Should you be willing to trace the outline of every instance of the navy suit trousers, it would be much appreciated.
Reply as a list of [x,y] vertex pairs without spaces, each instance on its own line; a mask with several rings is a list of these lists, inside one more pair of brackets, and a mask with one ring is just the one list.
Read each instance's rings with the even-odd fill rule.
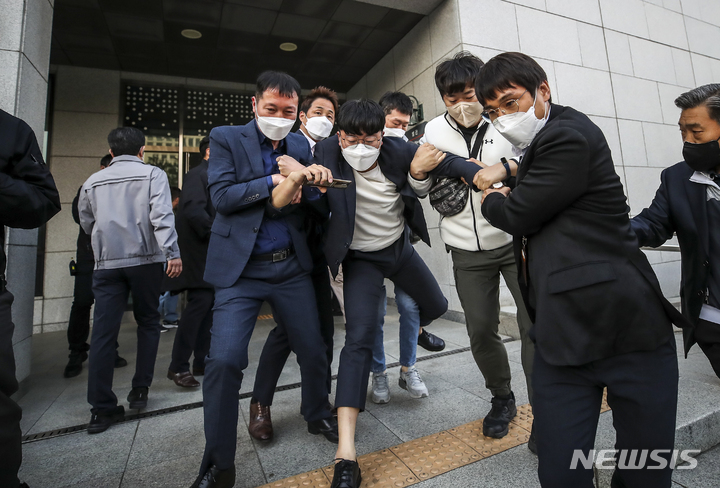
[[379,251],[370,252],[350,251],[343,263],[345,311],[346,319],[346,339],[340,357],[335,403],[336,407],[350,407],[364,409],[372,355],[372,350],[378,330],[378,311],[385,296],[383,285],[386,277],[409,295],[419,305],[420,325],[425,326],[446,312],[448,303],[432,273],[410,243],[407,229],[395,243]]
[[[272,406],[275,390],[285,364],[291,352],[291,348],[284,327],[277,325],[269,334],[260,357],[253,390],[253,398],[263,405]],[[331,366],[333,355],[334,320],[332,312],[332,294],[327,266],[325,259],[318,259],[315,264],[311,277],[316,297],[317,308],[319,313],[321,332],[326,349],[328,365],[326,377],[326,385],[328,394],[330,394],[332,381]],[[277,314],[274,315],[277,321]]]
[[296,353],[301,372],[302,394],[302,414],[307,422],[331,417],[325,382],[327,363],[325,346],[321,335],[314,292],[309,273],[302,269],[296,255],[278,262],[249,260],[237,283],[227,288],[216,288],[210,351],[205,362],[205,378],[203,382],[204,422],[206,445],[200,473],[204,473],[211,464],[221,469],[230,469],[234,464],[237,439],[238,409],[238,392],[241,387],[244,369],[248,366],[248,345],[263,301],[268,301],[277,317],[279,325],[284,328],[292,348]]

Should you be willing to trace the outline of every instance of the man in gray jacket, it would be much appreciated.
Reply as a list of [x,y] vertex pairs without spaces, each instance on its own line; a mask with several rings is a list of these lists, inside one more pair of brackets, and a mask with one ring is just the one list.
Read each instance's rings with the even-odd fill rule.
[[123,127],[112,130],[108,137],[112,160],[108,168],[91,176],[81,188],[78,206],[80,224],[91,238],[95,261],[93,288],[96,303],[90,351],[88,381],[88,401],[92,406],[88,434],[104,432],[111,424],[124,418],[124,406],[117,406],[117,398],[112,390],[115,346],[128,297],[132,293],[134,315],[137,322],[137,350],[136,371],[132,381],[132,389],[127,398],[131,409],[146,408],[149,388],[152,380],[160,333],[159,297],[163,276],[163,263],[167,262],[167,274],[171,277],[179,276],[182,268],[167,176],[160,168],[144,164],[143,160],[145,140],[143,133],[135,128]]

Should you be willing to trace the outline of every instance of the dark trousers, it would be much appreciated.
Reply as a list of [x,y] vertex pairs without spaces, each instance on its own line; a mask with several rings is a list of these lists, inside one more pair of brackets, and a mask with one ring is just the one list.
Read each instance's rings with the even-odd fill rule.
[[205,358],[208,353],[210,345],[210,332],[212,325],[214,294],[214,290],[205,288],[188,289],[187,296],[187,304],[180,319],[174,341],[169,370],[175,373],[186,372],[190,370],[189,356],[194,353],[193,368],[198,369],[205,369]]
[[[620,450],[667,449],[661,456],[669,461],[674,444],[678,386],[678,368],[674,337],[667,343],[653,351],[634,352],[596,361],[580,366],[553,366],[543,359],[541,350],[535,350],[533,376],[534,396],[533,409],[538,451],[538,475],[543,488],[590,488],[594,486],[592,468],[586,469],[578,462],[575,469],[571,469],[574,450],[582,450],[585,458],[593,448],[604,386],[608,391],[608,403],[611,408],[616,435],[615,449]],[[614,482],[621,482],[628,487],[670,487],[672,471],[669,467],[665,469],[616,469]],[[625,452],[625,466],[631,457]]]
[[695,340],[698,344],[709,360],[714,371],[719,378],[720,376],[720,324],[718,324],[701,319],[696,326],[694,333]]
[[229,288],[216,288],[210,353],[206,359],[205,378],[203,382],[204,422],[206,445],[200,472],[204,473],[212,463],[220,469],[230,469],[234,464],[237,440],[238,408],[238,392],[241,387],[244,369],[248,366],[248,345],[263,301],[269,302],[278,319],[279,325],[284,328],[300,366],[302,387],[302,414],[307,422],[331,417],[325,379],[327,371],[325,348],[321,335],[313,287],[308,273],[302,269],[296,256],[278,262],[250,260],[236,283]]
[[[278,325],[270,331],[260,357],[256,374],[253,390],[253,398],[263,405],[272,405],[275,390],[285,364],[291,352],[290,344],[284,326]],[[333,357],[334,320],[332,312],[332,293],[329,276],[325,259],[319,259],[315,263],[311,276],[313,287],[315,291],[316,302],[320,323],[320,331],[326,348],[327,366],[326,385],[328,394],[330,394],[332,381],[331,365]],[[278,315],[274,314],[275,320],[278,321]]]
[[75,274],[74,291],[73,295],[74,299],[71,308],[67,332],[68,343],[70,351],[74,353],[78,353],[89,350],[87,342],[90,328],[90,314],[94,299],[92,288],[93,282],[93,271]]
[[420,325],[425,327],[433,320],[441,316],[447,309],[448,304],[431,272],[410,243],[407,230],[395,243],[379,251],[370,252],[350,251],[343,262],[346,333],[345,345],[341,351],[335,401],[336,407],[350,407],[364,409],[374,341],[378,332],[378,311],[384,298],[383,285],[385,277],[390,279],[419,305]]
[[18,471],[21,465],[22,457],[20,421],[22,416],[21,408],[10,398],[18,389],[18,384],[15,374],[15,363],[12,340],[14,328],[11,315],[11,307],[14,297],[8,290],[0,291],[0,486],[11,488],[19,487]]
[[96,300],[88,370],[88,401],[92,406],[94,412],[113,408],[117,406],[117,398],[112,389],[113,376],[116,353],[116,343],[122,319],[128,300],[128,295],[132,294],[134,317],[137,323],[137,349],[136,370],[132,382],[132,387],[149,387],[152,382],[160,334],[160,315],[158,311],[159,299],[163,276],[163,263],[154,263],[146,265],[124,268],[95,270],[93,280],[93,292]]

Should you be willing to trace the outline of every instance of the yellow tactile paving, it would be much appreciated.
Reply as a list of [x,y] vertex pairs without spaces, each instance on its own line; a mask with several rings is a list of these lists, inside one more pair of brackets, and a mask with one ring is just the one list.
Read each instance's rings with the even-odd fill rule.
[[[321,468],[310,472],[300,474],[263,485],[263,488],[329,488],[331,483],[327,476],[325,474]],[[330,475],[332,477],[332,471]]]
[[392,452],[410,468],[420,481],[434,477],[438,475],[479,460],[481,456],[467,444],[447,431],[438,433],[418,439],[390,448]]
[[509,426],[509,431],[507,435],[501,439],[497,439],[485,437],[482,433],[482,419],[469,423],[447,431],[462,441],[478,453],[481,458],[485,458],[528,442],[530,431],[512,423]]
[[[501,439],[486,438],[482,433],[482,419],[447,430],[362,456],[358,458],[363,477],[361,488],[401,488],[416,484],[460,467],[465,466],[528,442],[533,419],[532,409],[529,404],[518,406],[518,414],[510,424],[508,434]],[[333,475],[334,466],[330,465],[323,468],[266,484],[260,488],[329,488]],[[605,390],[600,412],[610,411]]]

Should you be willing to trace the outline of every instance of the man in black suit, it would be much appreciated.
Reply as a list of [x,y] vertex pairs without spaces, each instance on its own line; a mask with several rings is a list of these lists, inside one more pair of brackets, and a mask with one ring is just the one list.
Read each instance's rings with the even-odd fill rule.
[[[429,246],[430,240],[421,207],[414,189],[432,184],[425,172],[418,170],[426,159],[440,162],[435,171],[472,180],[478,170],[478,165],[461,160],[448,168],[441,153],[428,145],[419,150],[417,146],[397,138],[382,138],[385,116],[381,107],[372,100],[351,100],[342,105],[337,119],[339,130],[337,135],[319,143],[315,150],[315,162],[331,171],[334,177],[352,181],[345,190],[329,189],[321,203],[326,204],[331,215],[326,233],[325,254],[331,273],[337,274],[339,266],[343,265],[346,321],[346,341],[341,352],[335,401],[338,413],[339,444],[332,488],[359,488],[361,478],[354,443],[357,415],[364,409],[371,361],[371,353],[378,327],[377,312],[384,297],[383,282],[386,277],[402,288],[419,305],[420,325],[424,327],[447,311],[447,301],[430,271],[409,242],[410,231],[415,231]],[[281,156],[279,166],[283,175],[298,163]],[[289,199],[273,202],[279,206],[286,204]]]
[[[174,341],[168,376],[179,387],[196,387],[200,385],[193,375],[204,375],[205,361],[210,345],[210,329],[212,325],[212,309],[214,301],[214,288],[203,279],[211,229],[215,214],[207,186],[208,180],[209,136],[201,140],[199,148],[203,158],[200,164],[186,174],[176,216],[176,226],[180,251],[185,258],[183,272],[179,277],[169,281],[171,291],[176,292],[187,290],[187,305],[180,320]],[[189,358],[194,351],[193,369],[191,374]]]
[[481,211],[491,224],[513,235],[521,288],[533,325],[530,334],[536,345],[533,376],[535,428],[539,460],[538,473],[542,487],[593,487],[593,471],[577,462],[579,453],[587,457],[593,446],[604,386],[607,390],[617,436],[618,466],[613,477],[613,487],[634,486],[670,487],[672,468],[658,469],[659,462],[650,461],[641,469],[627,469],[631,449],[668,449],[659,456],[668,461],[674,444],[678,373],[672,324],[686,325],[684,317],[663,297],[657,278],[639,247],[628,217],[629,209],[603,133],[583,114],[569,107],[552,104],[546,73],[532,58],[520,53],[503,53],[487,62],[476,81],[476,93],[484,108],[484,116],[515,148],[522,157],[515,188],[486,189]]
[[658,247],[677,233],[682,259],[681,296],[683,314],[695,325],[695,329],[685,328],[685,354],[696,341],[708,358],[716,374],[720,377],[720,261],[716,256],[720,246],[720,232],[713,223],[720,221],[720,189],[718,175],[720,169],[720,84],[715,83],[698,87],[679,96],[675,101],[676,106],[682,110],[679,124],[684,143],[683,156],[685,160],[662,171],[661,184],[650,207],[645,209],[630,222],[641,246]]

